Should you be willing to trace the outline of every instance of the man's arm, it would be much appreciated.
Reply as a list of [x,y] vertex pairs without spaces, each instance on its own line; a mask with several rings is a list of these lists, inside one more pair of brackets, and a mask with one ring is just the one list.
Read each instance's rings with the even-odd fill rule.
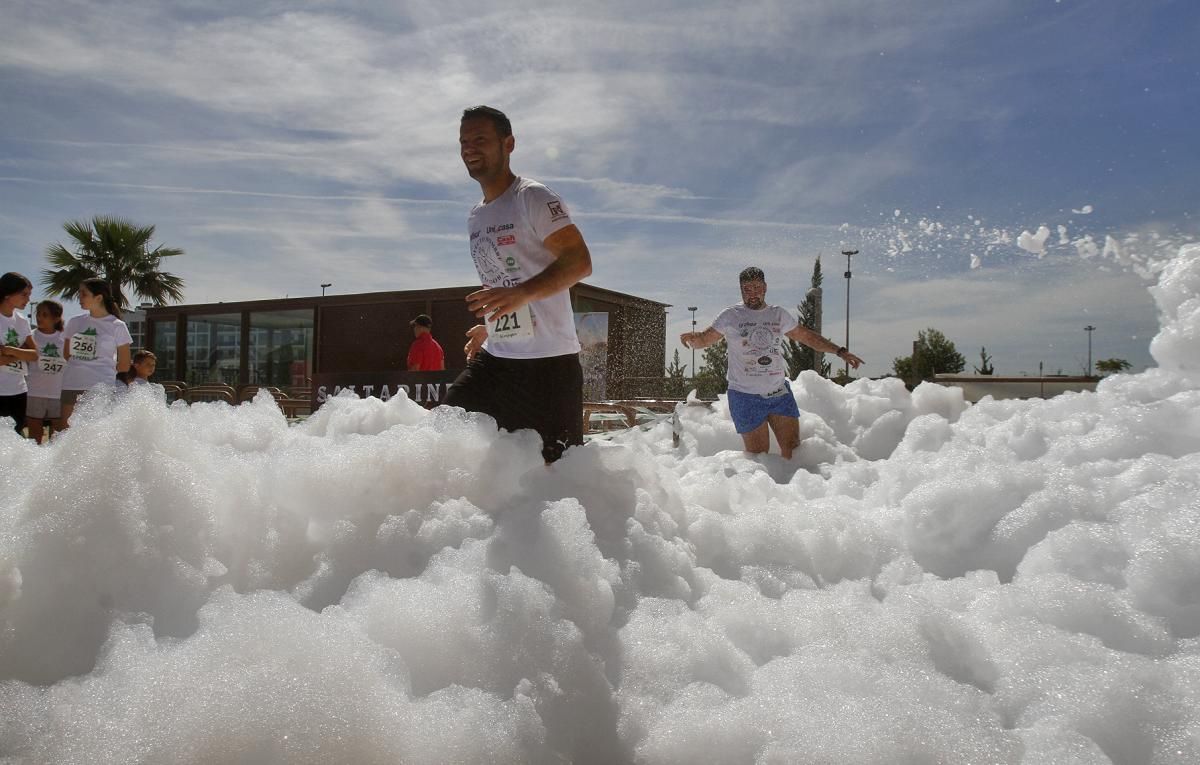
[[798,325],[784,334],[785,336],[802,344],[814,350],[826,353],[834,353],[839,358],[847,362],[852,368],[856,369],[864,362],[859,357],[803,325]]
[[701,332],[686,332],[680,335],[680,342],[686,347],[697,349],[702,349],[719,342],[723,335],[713,327],[710,327]]
[[468,329],[465,334],[468,340],[464,348],[464,353],[466,357],[466,361],[470,362],[479,350],[487,336],[487,329],[486,325],[476,325]]
[[486,287],[467,296],[468,308],[478,317],[490,317],[496,314],[510,313],[531,302],[542,299],[566,290],[592,273],[590,253],[579,229],[572,224],[561,229],[548,236],[542,243],[555,258],[544,270],[527,281],[513,287]]

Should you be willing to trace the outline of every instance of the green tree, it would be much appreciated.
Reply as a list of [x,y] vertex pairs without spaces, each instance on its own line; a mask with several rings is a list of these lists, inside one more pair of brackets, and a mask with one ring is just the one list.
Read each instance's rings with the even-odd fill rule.
[[[825,359],[825,355],[785,336],[782,350],[790,379],[795,379],[800,372],[806,370],[814,370],[823,376],[829,376],[830,366]],[[823,279],[819,255],[815,261],[811,281],[811,287],[799,308],[799,324],[807,328],[819,331],[821,317],[820,292]]]
[[703,354],[704,365],[697,373],[695,377],[699,397],[713,400],[718,394],[723,393],[727,390],[726,372],[728,364],[726,340],[723,338],[716,343],[704,349]]
[[105,216],[95,216],[90,222],[70,221],[62,225],[70,238],[68,246],[58,243],[47,246],[46,256],[52,268],[43,270],[43,283],[48,294],[70,299],[77,297],[81,282],[89,278],[100,277],[108,281],[116,301],[123,310],[130,307],[129,295],[136,295],[156,305],[182,300],[184,283],[181,278],[160,269],[162,259],[183,254],[183,249],[160,246],[150,249],[150,244],[155,232],[155,226],[138,226],[125,219]]
[[906,384],[913,387],[923,380],[930,379],[937,373],[959,373],[965,368],[965,359],[956,349],[953,342],[933,327],[919,332],[914,345],[914,352],[912,356],[894,358],[893,365],[895,374],[905,380]]
[[1127,370],[1131,369],[1132,365],[1126,360],[1118,358],[1111,358],[1096,361],[1095,366],[1096,371],[1103,376],[1110,374],[1117,374]]
[[675,348],[672,363],[666,368],[664,390],[664,397],[669,398],[682,398],[687,395],[686,365],[681,365],[679,350]]
[[981,347],[981,352],[980,356],[981,360],[981,365],[973,368],[978,375],[994,375],[994,368],[991,364],[992,357],[986,353],[986,347]]

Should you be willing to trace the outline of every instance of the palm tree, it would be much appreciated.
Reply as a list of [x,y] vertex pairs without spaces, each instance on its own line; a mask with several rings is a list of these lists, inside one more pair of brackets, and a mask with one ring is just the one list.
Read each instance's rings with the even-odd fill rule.
[[182,249],[159,246],[151,250],[148,245],[155,232],[155,226],[138,226],[126,219],[96,215],[91,222],[69,221],[62,226],[70,237],[73,251],[58,243],[47,246],[46,256],[52,267],[42,271],[47,293],[69,299],[76,297],[83,280],[99,276],[107,280],[112,288],[114,298],[123,311],[131,306],[125,289],[157,305],[183,299],[183,279],[160,269],[161,259],[184,254]]

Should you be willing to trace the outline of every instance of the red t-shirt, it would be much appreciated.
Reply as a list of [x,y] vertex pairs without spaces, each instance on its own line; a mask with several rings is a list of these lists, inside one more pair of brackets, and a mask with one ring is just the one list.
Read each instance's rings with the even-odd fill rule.
[[439,371],[444,370],[444,353],[440,345],[435,341],[430,333],[423,333],[415,338],[409,350],[407,358],[407,364],[409,371]]

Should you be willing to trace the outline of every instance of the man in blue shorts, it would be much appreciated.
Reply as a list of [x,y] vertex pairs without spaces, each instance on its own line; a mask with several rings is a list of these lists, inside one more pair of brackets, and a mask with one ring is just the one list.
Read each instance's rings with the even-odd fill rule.
[[856,370],[863,363],[861,358],[798,323],[784,308],[765,304],[766,284],[763,270],[749,266],[738,275],[743,303],[725,308],[710,327],[702,332],[684,332],[679,339],[685,347],[705,348],[725,337],[729,345],[727,375],[729,408],[737,432],[742,435],[746,451],[755,454],[768,452],[770,442],[769,427],[779,442],[784,459],[790,459],[799,441],[799,411],[786,374],[786,366],[782,353],[782,338],[787,337],[820,352],[833,353]]

